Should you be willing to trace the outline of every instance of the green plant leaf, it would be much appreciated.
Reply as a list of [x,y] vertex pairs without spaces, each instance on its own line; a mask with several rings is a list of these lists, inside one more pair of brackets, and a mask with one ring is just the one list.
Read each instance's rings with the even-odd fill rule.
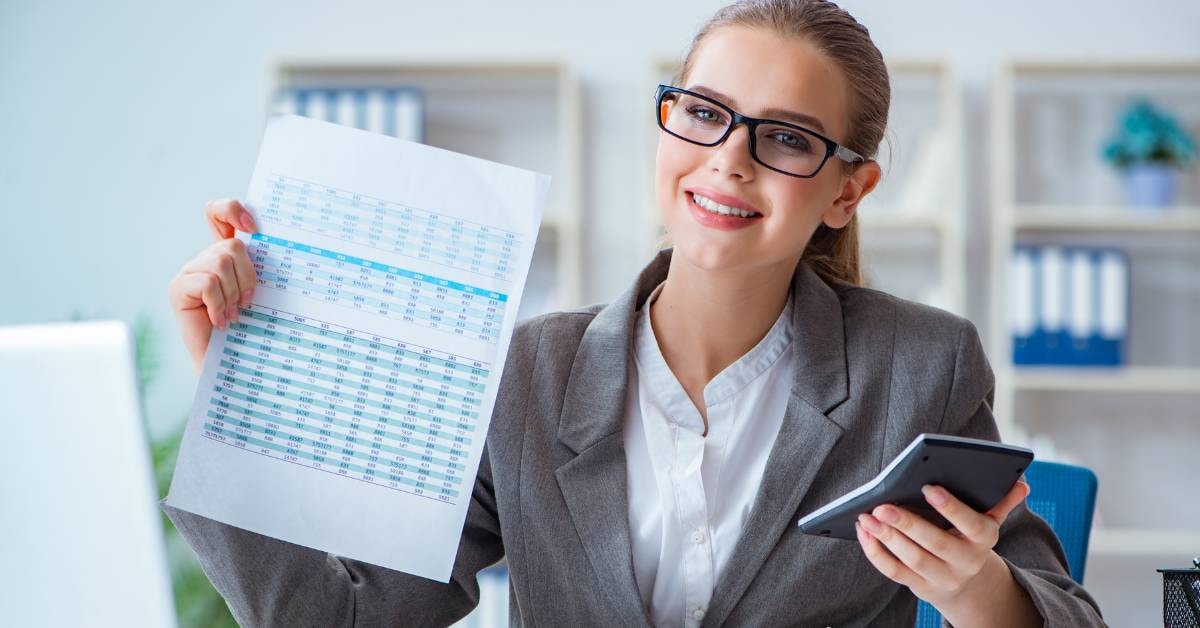
[[1161,110],[1145,98],[1140,98],[1127,106],[1121,118],[1115,135],[1105,143],[1102,154],[1114,167],[1125,168],[1135,163],[1164,163],[1180,168],[1190,165],[1196,158],[1194,141],[1172,116]]

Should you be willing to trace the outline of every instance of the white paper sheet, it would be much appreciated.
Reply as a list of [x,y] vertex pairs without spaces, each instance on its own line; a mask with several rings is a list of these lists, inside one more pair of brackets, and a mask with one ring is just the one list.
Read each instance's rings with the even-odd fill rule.
[[173,506],[235,526],[324,551],[445,582],[449,580],[551,179],[544,175],[398,139],[292,115],[274,115],[269,121],[246,200],[260,230],[253,236],[239,232],[255,263],[258,280],[252,306],[242,310],[238,324],[213,331],[167,502]]

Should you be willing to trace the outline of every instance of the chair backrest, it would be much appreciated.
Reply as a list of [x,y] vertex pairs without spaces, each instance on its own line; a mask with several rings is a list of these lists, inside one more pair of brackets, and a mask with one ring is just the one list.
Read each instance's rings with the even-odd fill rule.
[[[1068,464],[1041,461],[1033,461],[1026,470],[1025,479],[1032,489],[1026,501],[1028,508],[1041,517],[1052,527],[1062,546],[1068,561],[1069,573],[1076,582],[1082,585],[1098,484],[1096,476],[1090,469]],[[916,628],[936,628],[941,626],[941,617],[934,607],[923,601],[919,601]]]

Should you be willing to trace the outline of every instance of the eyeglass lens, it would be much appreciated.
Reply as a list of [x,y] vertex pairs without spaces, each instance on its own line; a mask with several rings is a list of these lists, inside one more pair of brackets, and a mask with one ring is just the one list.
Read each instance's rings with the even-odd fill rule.
[[[792,127],[760,123],[756,129],[754,147],[758,159],[766,165],[787,172],[804,176],[812,175],[820,166],[825,154],[825,143],[817,137]],[[727,112],[708,100],[677,92],[669,92],[663,96],[659,114],[662,126],[671,133],[690,141],[702,144],[713,144],[723,136],[732,122]]]

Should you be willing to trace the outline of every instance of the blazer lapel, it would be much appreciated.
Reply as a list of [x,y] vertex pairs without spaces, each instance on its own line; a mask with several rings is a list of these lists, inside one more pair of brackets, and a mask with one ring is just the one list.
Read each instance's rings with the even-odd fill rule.
[[660,253],[641,273],[633,287],[596,315],[581,339],[567,384],[557,438],[578,455],[556,469],[555,475],[569,512],[592,568],[605,588],[604,592],[624,625],[650,627],[651,621],[638,590],[632,559],[632,548],[628,520],[627,473],[623,439],[623,426],[630,354],[636,308],[666,276],[670,255],[670,250]]
[[[656,285],[666,278],[672,250],[661,251],[627,292],[597,314],[581,339],[568,380],[557,438],[578,455],[556,469],[555,476],[592,568],[605,587],[605,593],[625,625],[652,626],[637,587],[628,520],[627,471],[623,440],[623,424],[635,312]],[[848,380],[841,306],[836,293],[805,263],[799,264],[793,279],[795,374],[785,416],[772,450],[748,522],[717,584],[703,624],[719,625],[727,618],[796,514],[798,507],[824,461],[842,434],[842,428],[825,414],[848,398]]]
[[703,623],[707,626],[718,626],[726,620],[789,525],[794,525],[799,506],[826,458],[844,430],[826,414],[848,397],[848,378],[841,305],[837,295],[805,262],[798,266],[793,282],[795,373],[790,397],[779,433],[770,453],[751,513],[740,538],[717,584]]

